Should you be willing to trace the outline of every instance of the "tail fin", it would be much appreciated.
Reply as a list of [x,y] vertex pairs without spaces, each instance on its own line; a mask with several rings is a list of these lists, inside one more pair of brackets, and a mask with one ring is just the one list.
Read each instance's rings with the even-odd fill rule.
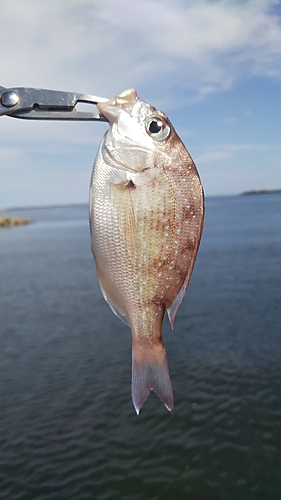
[[155,345],[150,348],[145,349],[141,347],[139,343],[135,342],[133,344],[132,359],[132,382],[131,386],[133,403],[137,414],[139,414],[140,409],[150,393],[151,390],[154,390],[167,408],[167,409],[171,411],[173,406],[173,392],[169,374],[166,352],[162,342]]

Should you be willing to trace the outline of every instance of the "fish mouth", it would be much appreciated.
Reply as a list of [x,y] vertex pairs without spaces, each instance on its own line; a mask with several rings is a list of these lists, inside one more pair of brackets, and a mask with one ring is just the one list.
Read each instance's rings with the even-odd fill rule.
[[126,111],[130,113],[132,109],[138,98],[137,92],[133,89],[129,89],[121,93],[114,98],[110,100],[105,102],[101,102],[97,104],[97,108],[99,111],[109,122],[111,124],[117,121],[119,113],[121,109]]

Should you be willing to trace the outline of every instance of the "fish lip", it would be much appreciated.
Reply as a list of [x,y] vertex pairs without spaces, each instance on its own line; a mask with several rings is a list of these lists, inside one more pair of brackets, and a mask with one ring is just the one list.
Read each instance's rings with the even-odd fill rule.
[[132,88],[121,93],[113,99],[103,102],[98,103],[97,106],[98,111],[108,120],[110,124],[111,124],[117,121],[119,114],[121,109],[131,113],[132,109],[135,104],[138,97],[137,92]]

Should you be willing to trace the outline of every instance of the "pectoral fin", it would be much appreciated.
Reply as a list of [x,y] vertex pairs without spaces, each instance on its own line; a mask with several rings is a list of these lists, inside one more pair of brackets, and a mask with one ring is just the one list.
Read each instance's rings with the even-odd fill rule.
[[127,180],[117,184],[111,183],[112,198],[114,211],[117,221],[118,228],[124,241],[126,250],[131,261],[134,260],[136,244],[136,225],[132,199],[132,192],[136,187],[132,180]]

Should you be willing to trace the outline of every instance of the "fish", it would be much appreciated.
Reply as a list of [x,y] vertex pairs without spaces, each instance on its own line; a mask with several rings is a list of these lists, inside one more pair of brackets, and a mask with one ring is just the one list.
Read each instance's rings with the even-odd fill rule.
[[132,368],[131,389],[132,399],[137,415],[152,389],[158,395],[168,410],[173,409],[173,393],[166,352],[162,339],[162,323],[166,310],[172,329],[177,311],[186,293],[193,269],[202,233],[204,217],[204,196],[202,184],[195,164],[166,114],[140,99],[134,89],[129,89],[110,100],[97,104],[98,110],[109,121],[109,127],[100,144],[94,164],[91,178],[89,215],[92,251],[95,261],[99,285],[104,298],[117,316],[130,327],[132,335]]

